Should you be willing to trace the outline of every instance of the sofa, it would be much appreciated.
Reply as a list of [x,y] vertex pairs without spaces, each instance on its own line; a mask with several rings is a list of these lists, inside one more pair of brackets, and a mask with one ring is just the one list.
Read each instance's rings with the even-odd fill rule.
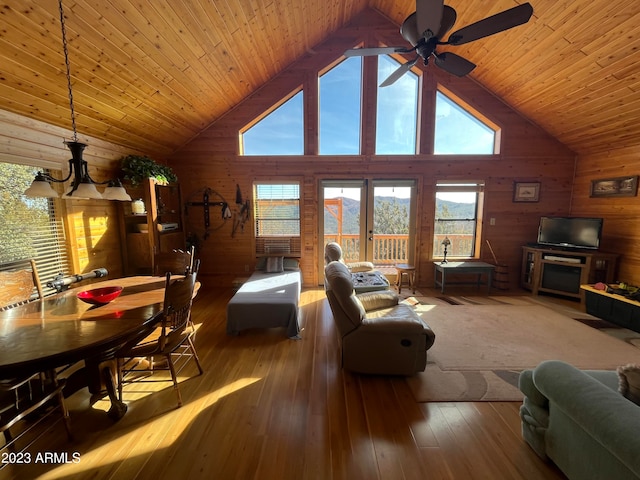
[[525,396],[520,411],[523,438],[541,458],[553,461],[569,479],[592,480],[613,479],[640,479],[640,407],[618,391],[621,377],[614,371],[583,371],[563,362],[552,360],[542,363],[532,370],[524,370],[519,376],[519,387]]
[[415,312],[411,306],[399,303],[399,296],[393,291],[387,290],[355,294],[350,269],[341,261],[331,261],[325,268],[325,290],[339,335],[341,349],[342,367],[350,371],[367,374],[404,375],[408,376],[424,370],[426,366],[427,351],[435,342],[435,333]]

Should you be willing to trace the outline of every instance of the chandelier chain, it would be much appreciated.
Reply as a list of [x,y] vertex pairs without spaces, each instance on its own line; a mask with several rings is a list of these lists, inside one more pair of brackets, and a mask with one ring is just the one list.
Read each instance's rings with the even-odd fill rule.
[[66,34],[65,22],[64,18],[65,18],[62,2],[62,0],[59,0],[59,6],[61,26],[63,49],[65,60],[69,102],[70,108],[73,133],[73,141],[78,142],[76,127],[75,114],[74,108],[72,86],[70,70],[70,66]]

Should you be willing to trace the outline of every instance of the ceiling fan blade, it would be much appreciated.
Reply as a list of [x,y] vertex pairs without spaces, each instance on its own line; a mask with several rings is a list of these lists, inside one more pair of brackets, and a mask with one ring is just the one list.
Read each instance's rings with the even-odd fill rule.
[[435,56],[435,64],[439,67],[448,72],[459,77],[463,77],[472,71],[476,66],[475,64],[456,54],[451,52],[444,52],[433,56]]
[[447,42],[452,45],[459,45],[471,42],[509,29],[528,22],[533,13],[533,7],[528,3],[523,4],[479,21],[461,29],[451,34]]
[[418,35],[425,38],[427,40],[432,37],[437,35],[440,29],[443,12],[444,2],[443,0],[416,0],[416,23]]
[[385,81],[380,84],[380,87],[384,87],[392,85],[394,83],[407,72],[416,64],[419,57],[417,57],[413,60],[405,63],[399,66]]
[[416,46],[422,37],[418,31],[417,24],[417,19],[416,12],[414,12],[405,19],[400,28],[400,32],[403,38],[408,41],[411,45]]
[[370,56],[387,54],[400,53],[410,53],[415,49],[410,49],[403,47],[380,47],[378,48],[362,48],[350,49],[344,52],[344,57],[365,56]]
[[437,34],[438,39],[442,39],[447,32],[453,27],[457,18],[457,14],[455,10],[451,7],[447,5],[444,5],[443,14],[441,22],[440,30]]

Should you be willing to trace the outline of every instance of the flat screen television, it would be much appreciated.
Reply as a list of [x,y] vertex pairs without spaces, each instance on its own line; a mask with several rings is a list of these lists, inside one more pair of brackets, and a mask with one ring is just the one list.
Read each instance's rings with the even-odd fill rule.
[[566,248],[581,249],[598,249],[600,245],[603,222],[603,218],[561,217],[541,217],[539,226],[537,244]]

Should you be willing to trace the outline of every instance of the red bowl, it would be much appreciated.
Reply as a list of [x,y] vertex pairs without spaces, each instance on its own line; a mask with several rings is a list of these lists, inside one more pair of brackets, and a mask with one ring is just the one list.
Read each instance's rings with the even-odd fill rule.
[[112,287],[106,287],[89,290],[78,293],[77,296],[80,300],[93,305],[103,305],[109,303],[120,295],[124,287],[116,286]]

